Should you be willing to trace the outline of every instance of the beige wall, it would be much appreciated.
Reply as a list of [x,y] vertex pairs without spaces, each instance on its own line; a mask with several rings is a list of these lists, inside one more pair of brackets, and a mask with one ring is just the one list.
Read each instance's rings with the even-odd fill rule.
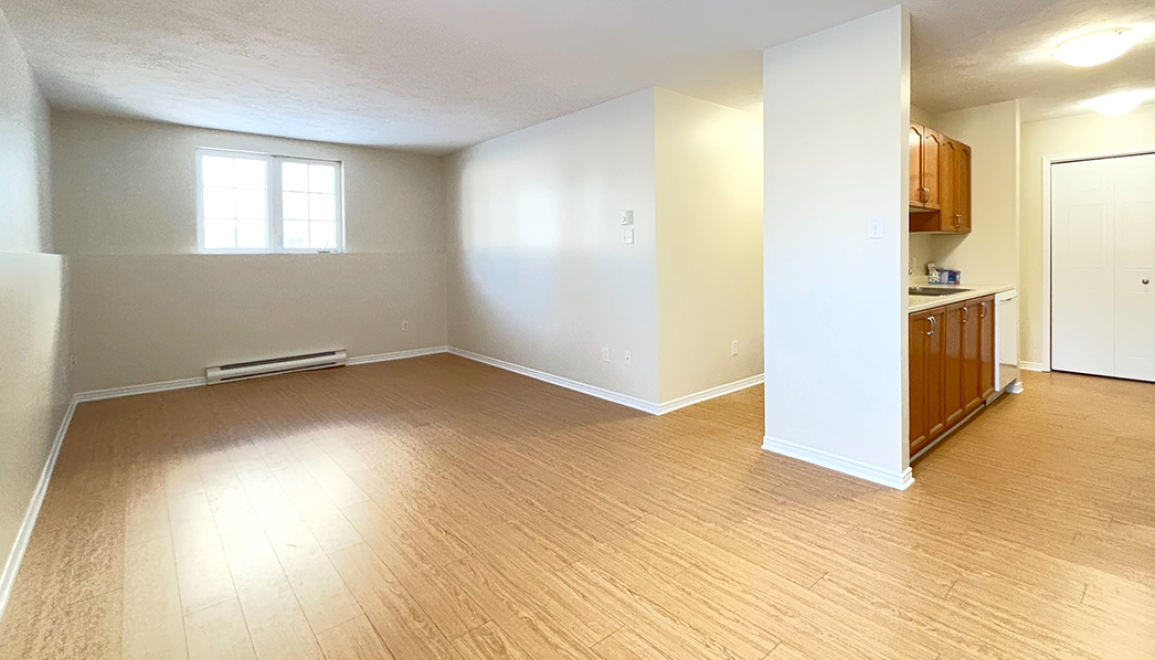
[[47,105],[37,89],[22,53],[0,12],[0,221],[0,354],[5,356],[0,373],[0,561],[4,561],[4,572],[0,574],[0,610],[14,575],[8,561],[70,398],[68,355],[66,264],[62,256],[48,253],[51,249],[48,162],[49,121]]
[[972,146],[972,232],[966,236],[912,234],[910,242],[911,265],[916,277],[926,276],[925,266],[929,262],[963,271],[964,282],[979,284],[1019,284],[1019,174],[1020,168],[1019,101],[1009,101],[995,104],[933,115],[912,107],[912,117],[917,111],[919,122]]
[[[456,347],[652,402],[658,399],[657,305],[654,168],[654,92],[650,89],[471,147],[448,158],[450,275],[449,279],[450,343]],[[634,210],[635,245],[623,245],[618,212]],[[611,362],[602,362],[601,347],[610,347]],[[632,351],[632,366],[624,365],[623,351]]]
[[1019,285],[1019,131],[1020,127],[1019,102],[1016,100],[936,115],[931,128],[972,146],[972,232],[964,236],[936,235],[931,237],[934,249],[934,258],[938,265],[962,271],[964,283],[1001,285],[1006,284]]
[[[658,88],[656,92],[656,163],[660,398],[663,402],[762,373],[762,117]],[[739,355],[731,357],[731,341],[739,341]]]
[[[295,141],[69,113],[52,113],[54,198],[58,248],[71,256],[73,284],[75,387],[80,391],[195,377],[212,364],[342,347],[355,356],[443,345],[447,342],[443,242],[444,191],[441,159],[430,156],[366,148]],[[347,254],[317,255],[196,255],[195,150],[198,146],[340,160],[344,162]],[[401,332],[402,320],[410,321],[409,332]]]
[[1044,363],[1043,250],[1043,175],[1042,158],[1047,157],[1102,155],[1120,151],[1145,150],[1155,151],[1155,104],[1149,104],[1125,115],[1110,118],[1096,113],[1066,118],[1027,123],[1022,126],[1022,223],[1021,246],[1022,276],[1022,360],[1038,364]]

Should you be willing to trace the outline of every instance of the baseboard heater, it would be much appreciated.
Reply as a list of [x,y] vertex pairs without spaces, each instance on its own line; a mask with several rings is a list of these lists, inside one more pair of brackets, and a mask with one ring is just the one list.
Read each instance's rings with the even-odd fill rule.
[[206,368],[206,384],[215,384],[295,372],[331,368],[346,365],[347,357],[345,350],[332,351],[237,363]]

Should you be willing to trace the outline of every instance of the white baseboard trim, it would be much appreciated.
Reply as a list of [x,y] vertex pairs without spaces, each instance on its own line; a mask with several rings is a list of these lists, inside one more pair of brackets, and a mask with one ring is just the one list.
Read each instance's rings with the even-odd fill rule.
[[758,374],[743,379],[711,388],[662,403],[658,405],[659,410],[658,415],[663,415],[673,411],[715,398],[723,396],[762,384],[764,380],[764,374]]
[[899,490],[906,490],[914,481],[911,468],[907,467],[902,473],[891,472],[853,460],[790,442],[766,436],[764,440],[763,449],[868,481]]
[[368,355],[355,357],[347,359],[346,365],[351,366],[413,358],[436,354],[445,353],[449,351],[448,346],[439,346],[377,354]]
[[461,349],[449,346],[448,353],[525,376],[571,390],[654,415],[660,414],[660,405],[655,403],[570,379]]
[[95,401],[151,393],[203,386],[207,383],[204,376],[146,384],[125,386],[77,393],[73,398],[76,403]]
[[1049,371],[1041,362],[1021,361],[1019,365],[1021,369],[1033,372],[1045,372]]
[[[101,400],[203,386],[207,384],[204,376],[153,383],[118,387],[77,393],[74,397],[75,403]],[[444,346],[432,347],[361,356],[347,359],[346,366],[352,366],[410,358],[447,352],[448,347]]]
[[660,416],[682,408],[745,389],[760,384],[764,381],[764,375],[760,374],[688,395],[663,403],[656,403],[609,390],[513,363],[454,347],[449,347],[448,352],[455,355],[545,382],[650,414]]
[[78,402],[74,398],[69,405],[59,427],[32,498],[27,509],[14,545],[0,574],[0,619],[2,617],[12,591],[20,565],[28,546],[35,523],[46,495],[51,477]]

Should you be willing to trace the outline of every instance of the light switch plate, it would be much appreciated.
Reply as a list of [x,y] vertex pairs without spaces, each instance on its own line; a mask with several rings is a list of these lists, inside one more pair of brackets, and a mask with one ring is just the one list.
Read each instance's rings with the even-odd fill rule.
[[622,240],[623,244],[630,245],[634,244],[635,240],[634,231],[632,228],[623,229]]
[[634,225],[634,216],[632,210],[624,210],[620,212],[620,225],[625,226]]

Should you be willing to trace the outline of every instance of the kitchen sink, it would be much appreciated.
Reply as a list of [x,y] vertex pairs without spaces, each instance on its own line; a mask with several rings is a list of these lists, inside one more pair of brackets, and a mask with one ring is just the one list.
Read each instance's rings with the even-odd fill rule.
[[909,295],[937,297],[948,296],[960,293],[964,293],[970,291],[969,289],[940,287],[911,287],[908,290]]

